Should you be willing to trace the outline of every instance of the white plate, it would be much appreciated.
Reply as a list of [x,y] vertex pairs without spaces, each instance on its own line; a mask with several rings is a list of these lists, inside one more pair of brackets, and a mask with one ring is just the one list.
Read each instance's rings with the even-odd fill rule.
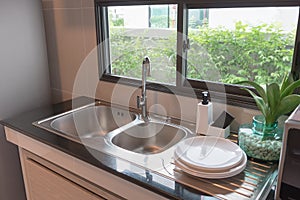
[[243,151],[242,156],[242,162],[238,165],[226,171],[220,172],[207,172],[193,169],[187,166],[179,160],[175,160],[175,165],[181,169],[184,172],[190,175],[197,177],[204,178],[215,179],[228,178],[236,175],[240,173],[245,169],[247,162],[247,157],[245,153]]
[[[211,169],[201,168],[201,169],[193,167],[192,165],[188,165],[178,157],[176,156],[178,155],[174,154],[174,158],[175,162],[177,160],[181,163],[187,166],[188,166],[188,168],[198,171],[200,170],[202,172],[208,172],[210,173],[223,172],[227,171],[232,168],[226,169],[213,169],[215,168]],[[243,160],[243,156],[242,158],[237,164],[232,167],[234,167],[238,165],[240,165]]]
[[232,168],[240,163],[243,157],[243,150],[236,144],[226,139],[218,137],[208,136],[198,136],[196,137],[189,138],[179,143],[175,151],[175,157],[180,158],[179,160],[186,165],[196,169],[214,171],[226,170]]

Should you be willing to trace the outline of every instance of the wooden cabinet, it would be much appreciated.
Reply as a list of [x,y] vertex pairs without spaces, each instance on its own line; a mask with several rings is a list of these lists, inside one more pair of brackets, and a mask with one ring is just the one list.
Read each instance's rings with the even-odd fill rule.
[[27,200],[84,200],[107,199],[111,200],[118,199],[135,199],[152,200],[167,199],[156,193],[141,187],[102,169],[98,168],[48,145],[27,136],[15,130],[5,127],[5,131],[7,140],[18,146],[19,150],[27,196]]
[[95,185],[72,173],[37,156],[22,149],[20,151],[23,172],[27,195],[27,200],[72,200],[91,200],[114,199],[120,199],[122,198],[106,190]]

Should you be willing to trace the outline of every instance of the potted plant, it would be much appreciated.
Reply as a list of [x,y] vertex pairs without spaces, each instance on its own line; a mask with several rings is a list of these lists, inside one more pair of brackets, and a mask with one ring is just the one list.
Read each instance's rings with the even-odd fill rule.
[[283,115],[292,112],[300,103],[300,95],[294,94],[293,93],[296,88],[300,87],[300,80],[294,81],[292,75],[290,74],[284,76],[282,83],[280,85],[276,83],[267,84],[263,87],[252,81],[242,81],[237,84],[247,84],[254,87],[257,93],[257,94],[250,89],[244,88],[254,99],[258,108],[261,110],[262,115],[254,116],[253,119],[252,124],[244,124],[239,127],[239,146],[245,151],[248,156],[269,161],[275,161],[279,159],[280,155],[281,143],[282,145],[281,139],[282,129],[278,128],[278,118]]

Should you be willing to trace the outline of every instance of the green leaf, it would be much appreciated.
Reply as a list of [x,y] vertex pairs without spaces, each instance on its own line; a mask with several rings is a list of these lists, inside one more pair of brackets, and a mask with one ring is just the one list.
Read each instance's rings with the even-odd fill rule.
[[298,80],[296,81],[291,84],[287,86],[285,90],[282,91],[284,92],[282,92],[280,97],[281,99],[289,95],[291,95],[296,88],[300,87],[300,80]]
[[274,120],[277,120],[280,116],[288,113],[294,110],[300,103],[300,95],[293,94],[288,96],[287,96],[282,99],[276,111],[276,114],[274,115],[276,119]]
[[270,112],[273,113],[274,113],[277,108],[278,105],[280,101],[280,89],[278,85],[279,84],[273,83],[271,84],[266,86],[267,94],[268,104],[270,108]]
[[282,94],[284,90],[290,85],[294,82],[294,81],[291,74],[289,73],[290,74],[285,74],[285,75],[282,81],[281,88],[281,92]]
[[[262,99],[266,102],[267,102],[267,99],[265,90],[258,84],[252,81],[242,81],[235,84],[248,84],[254,87]],[[246,90],[251,94],[248,89]]]
[[264,116],[266,117],[267,113],[268,113],[266,104],[264,100],[260,97],[255,94],[255,93],[250,90],[246,88],[241,88],[243,89],[249,92],[249,93],[254,99],[258,107],[261,111]]
[[288,84],[287,80],[289,76],[289,74],[285,74],[281,84],[280,91],[281,89],[281,93],[286,89],[289,84]]

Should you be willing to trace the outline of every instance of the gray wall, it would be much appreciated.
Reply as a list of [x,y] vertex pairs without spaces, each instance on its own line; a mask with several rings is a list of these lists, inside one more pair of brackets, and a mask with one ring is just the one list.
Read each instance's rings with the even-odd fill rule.
[[[43,105],[50,101],[49,76],[47,62],[43,18],[40,0],[1,0],[0,3],[0,119],[7,118]],[[2,126],[0,126],[0,200],[19,200],[26,199],[22,179],[20,165],[18,156],[17,147],[7,142],[4,135],[4,131]]]

